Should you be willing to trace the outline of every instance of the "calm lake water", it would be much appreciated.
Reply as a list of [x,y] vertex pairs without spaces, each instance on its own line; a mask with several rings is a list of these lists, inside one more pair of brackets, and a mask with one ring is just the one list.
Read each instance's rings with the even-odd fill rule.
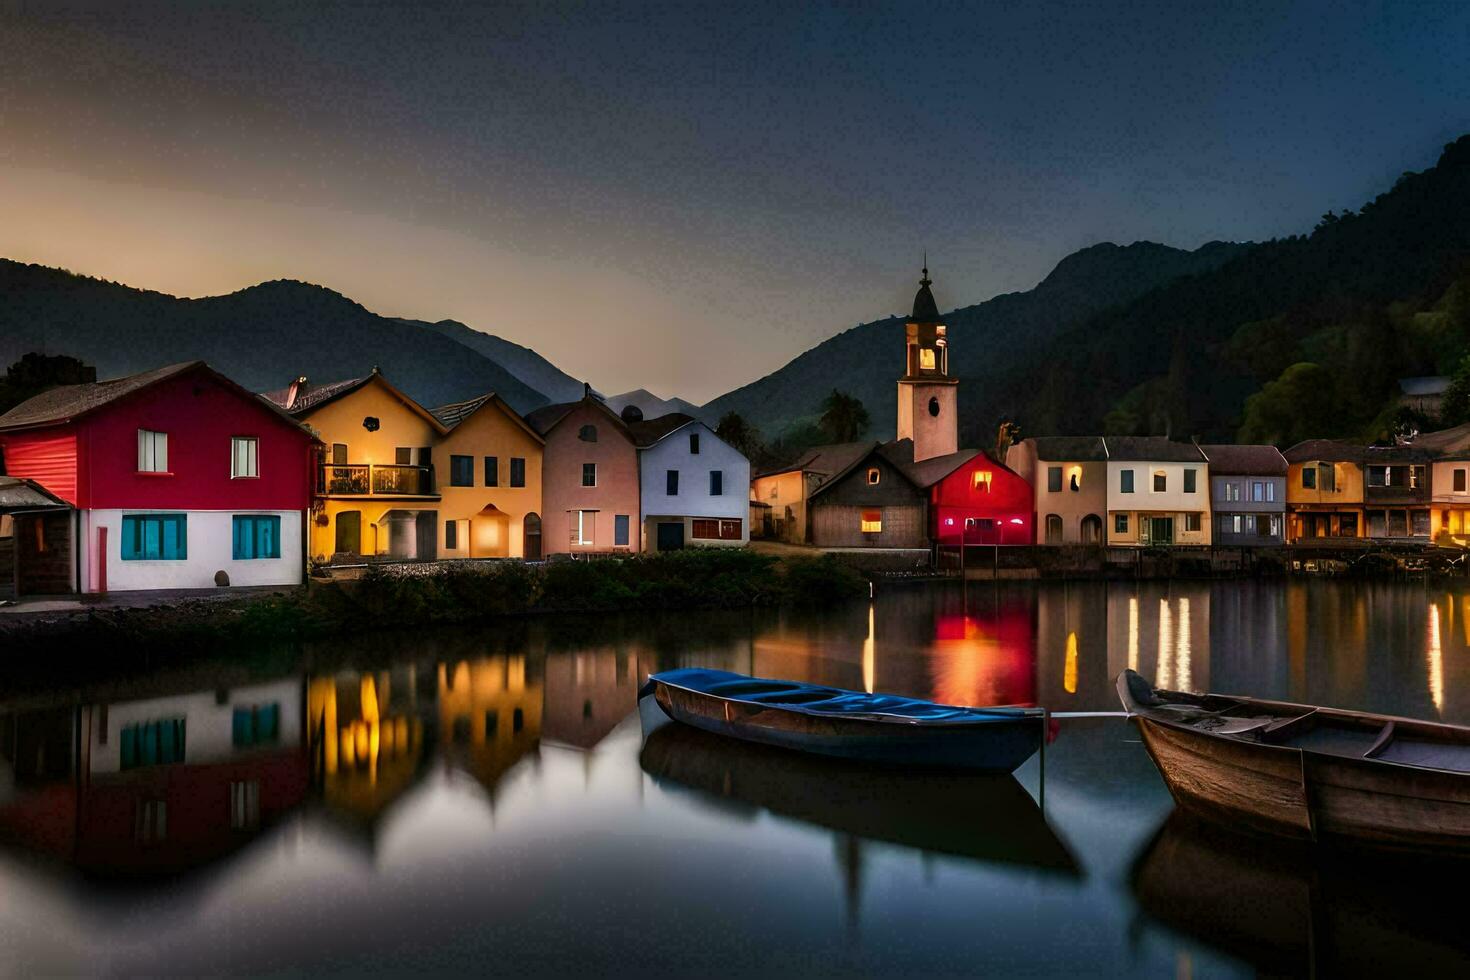
[[1381,864],[1349,867],[1215,834],[1182,822],[1134,732],[1119,718],[1061,718],[1047,751],[1007,779],[924,777],[840,766],[701,736],[638,710],[635,693],[649,671],[695,665],[901,693],[964,705],[1043,703],[1056,712],[1117,711],[1112,678],[1130,665],[1168,687],[1259,695],[1470,723],[1470,595],[1409,584],[1321,582],[886,587],[873,602],[815,613],[765,611],[615,619],[553,618],[482,631],[385,635],[288,650],[257,650],[62,681],[23,676],[0,691],[0,946],[0,970],[12,973],[352,973],[927,974],[1229,976],[1271,973],[1453,972],[1470,949],[1458,904],[1426,900],[1451,872]]

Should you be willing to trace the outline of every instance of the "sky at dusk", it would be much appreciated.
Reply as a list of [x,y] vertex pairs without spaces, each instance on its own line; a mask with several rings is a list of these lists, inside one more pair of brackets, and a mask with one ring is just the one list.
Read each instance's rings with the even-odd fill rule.
[[695,4],[104,4],[0,0],[0,254],[186,296],[226,293],[271,278],[298,278],[330,286],[383,315],[454,319],[535,348],[570,373],[610,392],[639,386],[700,402],[761,376],[844,327],[908,308],[925,248],[944,309],[1035,285],[1064,254],[1099,241],[1153,240],[1191,248],[1213,239],[1259,239],[1309,230],[1325,209],[1359,206],[1405,171],[1432,165],[1442,144],[1470,129],[1470,3],[1291,3]]

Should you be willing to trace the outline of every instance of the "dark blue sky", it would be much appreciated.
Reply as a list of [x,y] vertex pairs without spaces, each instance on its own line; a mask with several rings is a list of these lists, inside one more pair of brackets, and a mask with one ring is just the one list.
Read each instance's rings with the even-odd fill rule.
[[1155,240],[1190,248],[1214,238],[1257,239],[1309,230],[1324,209],[1359,206],[1405,171],[1431,165],[1441,144],[1470,129],[1470,3],[1180,4],[1176,3],[499,5],[80,5],[0,0],[0,214],[0,253],[186,295],[219,293],[277,276],[317,280],[385,314],[456,319],[535,347],[570,372],[612,392],[639,385],[701,401],[769,371],[837,330],[906,307],[925,247],[944,308],[1035,285],[1064,254],[1097,241]]

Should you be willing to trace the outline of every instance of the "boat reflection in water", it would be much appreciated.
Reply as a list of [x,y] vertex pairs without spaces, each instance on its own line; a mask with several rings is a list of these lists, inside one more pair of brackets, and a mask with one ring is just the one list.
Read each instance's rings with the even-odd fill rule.
[[981,861],[1017,864],[1066,876],[1080,876],[1081,869],[1069,850],[1053,831],[1035,801],[1014,777],[912,772],[824,758],[728,739],[659,718],[647,733],[640,757],[641,767],[662,787],[691,789],[726,812],[748,806],[857,838]]
[[1237,834],[1174,811],[1132,869],[1132,888],[1143,912],[1156,921],[1252,964],[1263,973],[1287,975],[1462,975],[1470,955],[1470,940],[1456,896],[1470,867],[1464,860],[1429,860],[1412,856],[1349,855]]

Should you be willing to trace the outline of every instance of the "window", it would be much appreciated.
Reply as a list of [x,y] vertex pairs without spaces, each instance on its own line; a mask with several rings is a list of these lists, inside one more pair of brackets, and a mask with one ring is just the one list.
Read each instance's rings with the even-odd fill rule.
[[696,539],[718,539],[720,533],[719,526],[720,522],[715,519],[694,519],[692,523],[691,536]]
[[525,463],[525,458],[512,457],[510,461],[510,486],[514,488],[522,488],[526,486]]
[[168,433],[138,429],[138,455],[137,472],[145,472],[168,473]]
[[1069,482],[1071,492],[1080,492],[1081,478],[1082,474],[1080,466],[1073,466],[1070,471]]
[[445,548],[448,550],[456,550],[458,547],[458,523],[454,520],[447,520],[445,523]]
[[1427,537],[1430,532],[1430,515],[1428,510],[1418,510],[1411,512],[1410,516],[1411,522],[1411,533],[1415,536],[1422,536]]
[[469,455],[450,455],[450,486],[455,487],[473,487],[473,457]]
[[1264,484],[1265,488],[1265,500],[1268,502],[1274,502],[1274,483],[1269,481]]
[[587,442],[598,442],[598,435],[596,426],[588,424],[580,427],[578,435],[579,440]]
[[412,447],[395,447],[395,464],[406,466],[412,464]]
[[1251,500],[1254,502],[1261,502],[1265,500],[1265,485],[1263,481],[1252,481],[1251,486]]
[[597,485],[596,476],[596,462],[585,462],[582,468],[582,486],[587,487],[594,487]]
[[720,520],[720,538],[723,540],[740,540],[742,536],[743,523],[740,519]]
[[709,474],[709,494],[712,496],[723,496],[723,472],[718,470],[712,470]]
[[871,509],[862,511],[860,528],[863,533],[881,533],[882,527],[881,510]]
[[186,742],[186,722],[184,718],[172,718],[124,725],[120,732],[120,768],[124,770],[147,766],[184,762]]
[[1384,487],[1388,485],[1388,468],[1384,466],[1369,466],[1367,469],[1367,485],[1374,487]]
[[573,545],[593,545],[594,520],[596,511],[575,511],[571,526],[571,537]]
[[938,417],[940,413],[940,404],[937,397],[930,397],[928,404],[928,411],[931,417]]
[[164,800],[138,801],[135,812],[135,840],[141,843],[151,843],[165,840],[167,828],[167,806]]
[[700,440],[698,431],[689,434],[689,450],[691,455],[696,455],[700,453]]
[[1134,493],[1134,471],[1130,469],[1120,471],[1120,492],[1125,493]]
[[615,515],[614,534],[614,545],[620,547],[625,547],[629,546],[629,528],[630,520],[629,515]]
[[239,705],[234,708],[232,714],[232,743],[235,748],[242,748],[278,744],[280,732],[280,708],[278,702],[260,705]]
[[1197,512],[1185,514],[1185,532],[1199,532],[1202,527],[1202,515]]
[[1335,492],[1335,469],[1332,463],[1318,463],[1318,476],[1317,483],[1320,490],[1326,492]]
[[1421,465],[1415,465],[1410,468],[1410,488],[1418,488],[1424,485],[1425,481],[1425,467]]
[[1129,527],[1129,519],[1127,513],[1119,513],[1115,515],[1115,533],[1120,534],[1127,534]]
[[232,464],[231,475],[232,479],[249,478],[258,477],[258,437],[232,437]]
[[484,486],[489,487],[497,487],[499,484],[498,473],[498,456],[484,456]]
[[878,485],[881,481],[881,472],[879,468],[875,467],[870,467],[867,472],[867,483],[871,486]]
[[348,465],[348,448],[347,444],[337,443],[333,443],[331,447],[331,461],[334,466],[344,466]]
[[1462,468],[1456,468],[1453,472],[1453,492],[1462,493],[1466,492],[1466,469]]
[[1063,469],[1059,466],[1052,466],[1048,468],[1047,479],[1047,490],[1054,493],[1062,491],[1063,483]]
[[141,515],[125,515],[122,520],[120,547],[122,560],[187,560],[187,518],[185,514],[145,514]]
[[921,348],[919,351],[919,364],[921,370],[934,370],[936,366],[936,357],[934,348]]
[[260,821],[260,784],[256,779],[247,781],[234,781],[230,783],[230,826],[232,830],[241,831],[258,829]]
[[972,479],[972,490],[980,492],[990,492],[993,475],[992,471],[985,470],[974,472]]
[[1301,471],[1301,485],[1303,489],[1316,489],[1317,483],[1317,468],[1311,464],[1306,464]]
[[1241,488],[1240,484],[1234,481],[1223,481],[1224,501],[1239,501],[1241,497]]
[[666,473],[666,495],[671,496],[677,496],[679,489],[679,470],[668,470]]
[[1197,492],[1197,470],[1193,469],[1186,469],[1183,473],[1183,492],[1188,493],[1193,493]]
[[1167,486],[1167,474],[1163,471],[1155,471],[1152,475],[1152,488],[1153,492],[1158,493],[1166,492]]
[[233,545],[232,556],[234,560],[277,559],[281,557],[280,529],[280,517],[276,515],[234,515],[233,520]]

